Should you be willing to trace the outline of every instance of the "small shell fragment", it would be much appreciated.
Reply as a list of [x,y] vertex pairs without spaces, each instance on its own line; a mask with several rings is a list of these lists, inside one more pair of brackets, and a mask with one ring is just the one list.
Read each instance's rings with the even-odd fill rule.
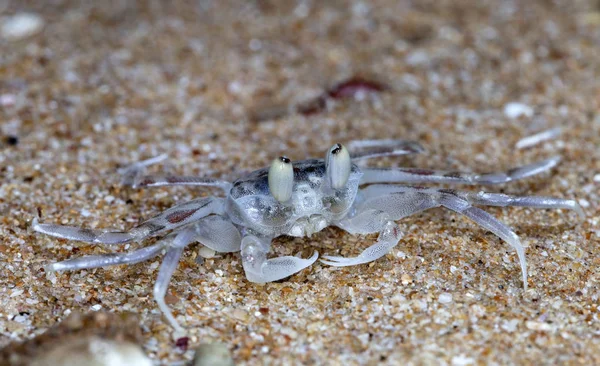
[[39,16],[32,13],[20,13],[6,19],[1,25],[0,32],[3,38],[12,41],[16,41],[27,38],[36,34],[44,27],[44,20]]
[[542,131],[533,135],[527,136],[521,139],[516,143],[515,147],[518,149],[522,149],[537,145],[538,144],[545,141],[554,139],[560,135],[562,131],[560,127],[556,127],[558,128],[554,128]]
[[504,112],[505,116],[509,118],[514,119],[518,118],[522,116],[528,117],[532,117],[534,113],[533,108],[523,103],[512,102],[504,105]]

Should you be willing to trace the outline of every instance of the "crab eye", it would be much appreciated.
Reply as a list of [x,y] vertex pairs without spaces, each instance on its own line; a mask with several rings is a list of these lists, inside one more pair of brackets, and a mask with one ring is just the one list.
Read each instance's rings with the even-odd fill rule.
[[338,143],[336,144],[328,151],[325,162],[326,166],[327,176],[331,188],[336,189],[342,189],[346,184],[350,175],[351,165],[351,161],[349,152],[344,146]]
[[281,157],[274,159],[268,173],[268,181],[270,192],[277,201],[282,202],[286,202],[291,198],[292,194],[294,180],[293,167],[290,159],[282,155]]

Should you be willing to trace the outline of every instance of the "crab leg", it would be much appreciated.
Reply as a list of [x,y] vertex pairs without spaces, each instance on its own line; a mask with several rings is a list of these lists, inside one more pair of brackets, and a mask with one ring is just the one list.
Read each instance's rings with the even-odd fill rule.
[[156,257],[166,248],[167,252],[163,260],[153,292],[155,299],[168,321],[177,329],[182,330],[164,301],[165,294],[172,275],[176,267],[184,248],[189,244],[198,241],[217,252],[231,252],[240,250],[241,237],[239,232],[231,222],[220,216],[214,215],[202,219],[178,231],[170,234],[153,245],[127,253],[115,253],[100,255],[85,256],[48,265],[47,270],[58,271],[86,269],[123,264],[133,264]]
[[182,331],[183,329],[176,320],[165,301],[166,292],[171,278],[177,266],[184,248],[182,247],[172,247],[167,252],[162,262],[156,282],[153,291],[154,298],[164,315],[175,330]]
[[575,211],[581,217],[585,216],[583,210],[575,200],[562,199],[558,198],[542,196],[517,196],[499,193],[476,192],[462,192],[451,189],[430,188],[416,187],[406,187],[382,184],[376,184],[369,186],[362,190],[363,201],[367,201],[376,197],[380,197],[381,204],[385,204],[386,200],[389,200],[389,195],[400,194],[408,194],[423,193],[431,195],[449,194],[457,196],[475,205],[510,207],[527,207],[543,209],[566,209]]
[[134,163],[126,167],[119,169],[119,172],[122,176],[122,184],[134,188],[158,187],[169,186],[208,186],[217,187],[227,191],[231,188],[231,183],[227,181],[211,178],[191,176],[165,175],[142,175],[147,166],[162,162],[167,159],[167,155],[163,154],[156,157],[142,161]]
[[347,146],[351,153],[351,158],[354,160],[388,156],[396,156],[410,154],[421,153],[426,150],[418,143],[413,141],[385,139],[386,140],[359,140],[351,141]]
[[[159,255],[163,249],[170,245],[177,233],[171,233],[170,235],[162,239],[153,245],[125,253],[114,253],[99,255],[93,255],[80,257],[59,262],[48,265],[47,269],[53,271],[59,271],[87,269],[124,264],[134,264],[148,260]],[[198,241],[207,247],[221,253],[230,252],[235,252],[240,250],[241,238],[240,233],[231,222],[220,216],[216,215],[212,215],[198,221],[189,227],[194,235],[194,241]]]
[[517,234],[506,225],[498,220],[494,217],[481,209],[472,206],[464,200],[455,196],[444,196],[440,201],[442,206],[465,216],[469,218],[479,225],[492,232],[505,241],[516,250],[521,268],[523,284],[524,289],[527,290],[528,285],[527,280],[527,266],[524,249]]
[[[358,205],[357,209],[359,213],[355,216],[341,221],[338,226],[352,233],[380,232],[380,237],[387,231],[389,237],[390,225],[396,220],[422,211],[430,208],[442,206],[465,216],[498,236],[514,248],[517,252],[522,272],[524,288],[527,289],[527,270],[524,249],[517,235],[507,226],[481,209],[472,206],[468,200],[452,192],[438,190],[434,192],[414,189],[385,194],[366,199]],[[386,254],[396,245],[397,241],[390,240],[385,236],[382,240],[363,251],[358,257],[349,258],[330,256],[323,256],[324,263],[335,266],[347,266],[370,262]],[[394,187],[401,189],[405,187]]]
[[54,271],[63,271],[95,268],[123,264],[134,264],[151,259],[159,255],[163,249],[167,246],[166,240],[162,240],[153,245],[146,247],[127,253],[113,253],[101,255],[97,255],[85,256],[54,263],[47,266],[47,270]]
[[140,176],[146,167],[152,165],[165,161],[169,157],[165,154],[161,154],[161,155],[145,160],[134,163],[122,168],[118,170],[118,173],[122,175],[122,179],[121,183],[124,185],[131,186],[134,182],[138,176]]
[[136,177],[131,185],[134,188],[158,187],[171,186],[208,186],[217,187],[227,191],[231,188],[231,183],[227,181],[210,178],[191,176],[175,176],[167,175],[163,176],[155,175],[148,175]]
[[526,178],[549,170],[558,164],[561,158],[557,156],[545,160],[511,169],[505,172],[496,172],[483,174],[434,170],[414,168],[362,168],[364,174],[361,179],[361,185],[365,184],[380,183],[442,183],[465,184],[473,185],[480,184],[500,184]]
[[135,240],[139,240],[181,227],[208,215],[213,214],[222,214],[224,209],[221,198],[211,197],[207,197],[186,202],[168,209],[156,216],[135,227],[128,231],[116,231],[80,228],[76,227],[51,224],[39,224],[36,218],[31,225],[35,231],[56,237],[72,240],[76,240],[90,243],[115,244],[125,243]]
[[[474,204],[493,206],[515,206],[539,208],[560,208],[573,210],[583,216],[582,208],[574,201],[547,197],[540,197],[532,196],[520,197],[503,194],[460,192],[448,189],[401,187],[390,185],[372,185],[361,191],[362,195],[361,201],[357,203],[358,215],[341,221],[338,226],[352,233],[365,234],[371,232],[376,232],[375,228],[386,226],[386,220],[397,220],[417,213],[427,209],[441,206],[462,214],[498,236],[512,246],[517,251],[522,271],[524,288],[527,289],[527,281],[526,262],[523,248],[517,235],[507,226],[483,210],[472,206]],[[370,262],[384,255],[395,246],[397,242],[379,239],[376,244],[368,248],[357,257],[351,258],[324,256],[324,263],[336,266],[346,266]]]
[[366,234],[380,232],[377,242],[366,249],[358,256],[353,258],[348,258],[336,256],[322,256],[321,262],[334,266],[349,266],[371,262],[385,255],[396,245],[403,235],[394,221],[440,205],[431,195],[414,192],[406,194],[383,195],[370,199],[364,200],[357,205],[357,214],[339,221],[336,225],[352,234]]

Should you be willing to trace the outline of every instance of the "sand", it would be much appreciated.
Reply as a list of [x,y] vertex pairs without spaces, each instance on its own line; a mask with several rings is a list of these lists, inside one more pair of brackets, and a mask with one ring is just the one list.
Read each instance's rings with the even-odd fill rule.
[[[210,341],[227,344],[237,364],[454,364],[600,364],[599,282],[600,200],[600,9],[596,1],[455,1],[209,2],[97,2],[57,1],[49,3],[11,0],[0,3],[0,21],[4,24],[18,14],[29,14],[0,37],[0,347],[35,337],[74,311],[134,312],[139,315],[143,350],[156,362],[180,364],[192,359],[194,346]],[[175,203],[220,192],[208,189],[166,188],[136,190],[119,186],[118,167],[163,153],[170,156],[169,165],[152,170],[231,179],[267,165],[275,156],[285,154],[293,159],[322,156],[332,144],[363,138],[401,138],[419,141],[429,152],[416,156],[375,160],[369,164],[486,172],[504,170],[559,154],[564,161],[549,173],[485,190],[521,195],[545,195],[577,199],[587,214],[583,220],[571,211],[489,207],[488,211],[515,229],[528,249],[529,289],[524,292],[515,252],[500,239],[457,214],[437,208],[398,222],[406,235],[390,254],[370,264],[341,269],[318,263],[283,282],[258,285],[246,281],[238,254],[227,254],[199,262],[198,245],[189,246],[173,278],[167,301],[189,333],[187,352],[162,317],[151,295],[160,260],[128,266],[54,274],[46,272],[43,265],[72,257],[110,252],[107,248],[51,238],[29,230],[33,217],[45,222],[89,227],[126,229]],[[355,255],[375,240],[377,236],[354,236],[330,227],[308,239],[279,238],[273,245],[273,255],[312,254]],[[358,77],[387,86],[383,92],[360,88],[348,98],[326,98],[324,107],[310,112],[297,106],[316,100],[336,84]],[[514,148],[522,137],[561,126],[562,136],[529,148]],[[115,248],[122,251],[150,244],[154,239]],[[461,187],[476,192],[480,187]]]

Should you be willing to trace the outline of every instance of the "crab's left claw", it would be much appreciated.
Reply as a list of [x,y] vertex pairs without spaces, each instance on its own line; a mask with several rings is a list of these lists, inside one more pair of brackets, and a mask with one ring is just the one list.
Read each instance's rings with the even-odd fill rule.
[[313,264],[318,259],[318,252],[315,251],[311,257],[307,259],[291,256],[286,256],[269,259],[265,259],[270,247],[270,240],[253,236],[245,236],[242,241],[242,246],[241,250],[243,266],[248,280],[255,283],[263,283],[276,281],[290,276]]
[[318,253],[316,250],[311,257],[307,259],[305,259],[293,256],[286,256],[270,259],[267,260],[262,266],[262,274],[261,279],[265,282],[270,282],[279,280],[290,276],[313,264],[318,259]]

